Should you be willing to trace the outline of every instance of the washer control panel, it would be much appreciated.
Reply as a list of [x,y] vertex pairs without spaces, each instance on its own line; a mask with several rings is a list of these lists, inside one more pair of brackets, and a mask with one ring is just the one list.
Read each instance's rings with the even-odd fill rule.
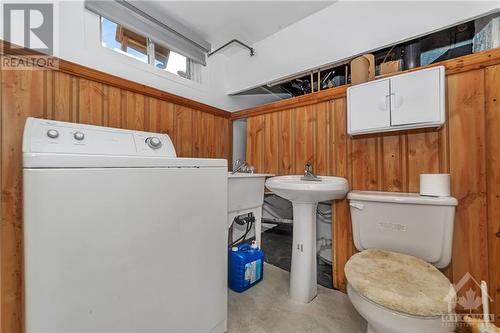
[[153,156],[176,157],[175,149],[168,135],[163,134],[137,131],[63,122],[31,118],[28,118],[25,126],[23,152],[32,153],[58,153],[87,154],[141,156]]

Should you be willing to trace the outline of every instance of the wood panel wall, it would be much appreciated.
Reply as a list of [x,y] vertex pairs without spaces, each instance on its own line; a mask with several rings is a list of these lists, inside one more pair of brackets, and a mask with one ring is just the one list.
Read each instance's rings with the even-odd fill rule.
[[229,113],[191,101],[130,82],[69,63],[61,63],[61,70],[4,70],[0,72],[1,89],[0,98],[1,116],[0,120],[1,140],[0,150],[1,158],[1,220],[0,251],[1,257],[0,332],[14,333],[23,331],[23,247],[22,230],[23,226],[22,209],[22,160],[21,152],[22,134],[26,117],[34,117],[106,126],[167,133],[171,138],[179,156],[186,157],[214,157],[230,159],[231,141],[231,123]]
[[[483,280],[488,281],[497,319],[500,314],[500,238],[496,235],[500,229],[500,59],[493,65],[490,56],[484,56],[485,66],[462,66],[462,70],[447,71],[447,122],[441,129],[426,129],[350,137],[346,134],[346,94],[330,93],[333,99],[327,100],[311,97],[296,98],[296,107],[289,101],[234,114],[234,118],[247,117],[247,160],[260,172],[280,174],[301,174],[306,162],[312,163],[316,174],[341,176],[347,178],[352,190],[364,190],[419,192],[419,174],[424,173],[451,173],[452,185],[452,195],[459,200],[456,215],[452,264],[443,271],[455,284],[468,272],[478,281]],[[333,205],[333,262],[334,286],[342,290],[347,287],[343,267],[354,251],[349,211],[346,200],[338,200]],[[479,290],[472,282],[464,287]],[[455,61],[467,63],[467,59],[460,59]],[[313,103],[304,103],[308,99]]]

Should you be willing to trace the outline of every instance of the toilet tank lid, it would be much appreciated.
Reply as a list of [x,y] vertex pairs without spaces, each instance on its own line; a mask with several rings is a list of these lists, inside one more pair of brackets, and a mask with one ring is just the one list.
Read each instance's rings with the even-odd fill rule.
[[390,192],[374,191],[352,191],[348,193],[347,198],[350,200],[366,201],[399,203],[410,204],[435,205],[448,206],[457,206],[458,202],[456,198],[452,197],[441,197],[423,196],[417,193]]

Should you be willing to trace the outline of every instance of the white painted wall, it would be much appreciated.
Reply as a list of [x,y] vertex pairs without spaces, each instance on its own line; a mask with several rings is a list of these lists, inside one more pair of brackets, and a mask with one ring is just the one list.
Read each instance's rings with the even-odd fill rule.
[[241,160],[246,161],[246,137],[247,123],[245,119],[241,120],[237,120],[233,121],[233,156],[232,154],[233,160],[233,165],[236,160]]
[[[227,60],[224,55],[208,59],[207,66],[199,66],[199,82],[188,80],[158,69],[101,46],[100,41],[100,27],[99,16],[85,9],[83,1],[59,1],[59,56],[64,59],[114,75],[118,76],[178,95],[227,110],[249,107],[255,105],[256,99],[247,96],[241,97],[227,97],[226,92],[226,66]],[[264,103],[272,99],[267,96],[259,100]]]
[[340,1],[254,44],[256,55],[250,58],[246,52],[240,52],[227,59],[227,73],[238,73],[227,77],[228,93],[234,93],[258,86],[307,70],[344,59],[362,53],[417,36],[461,22],[499,8],[500,1],[389,1],[385,2],[375,1],[364,2],[358,1]]
[[[100,41],[100,25],[99,16],[85,9],[83,0],[69,1],[64,1],[54,0],[55,34],[58,47],[54,55],[60,58],[149,86],[171,93],[227,110],[239,109],[255,105],[257,100],[264,103],[274,99],[267,96],[255,98],[251,96],[232,97],[226,96],[226,66],[227,60],[225,55],[209,58],[207,67],[199,66],[199,82],[185,79],[136,60],[101,46]],[[0,23],[0,34],[2,39],[8,39],[3,36],[3,27]],[[20,26],[15,29],[23,32],[24,27]],[[3,14],[3,6],[0,6],[0,15]]]

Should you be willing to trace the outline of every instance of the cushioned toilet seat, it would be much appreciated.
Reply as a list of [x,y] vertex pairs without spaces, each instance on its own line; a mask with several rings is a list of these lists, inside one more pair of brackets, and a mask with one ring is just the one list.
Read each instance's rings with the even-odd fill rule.
[[435,316],[448,313],[455,308],[456,295],[452,285],[449,281],[440,271],[430,264],[418,258],[403,254],[387,251],[370,249],[360,252],[351,257],[345,266],[345,272],[348,282],[356,292],[374,302],[390,309],[416,316]]

